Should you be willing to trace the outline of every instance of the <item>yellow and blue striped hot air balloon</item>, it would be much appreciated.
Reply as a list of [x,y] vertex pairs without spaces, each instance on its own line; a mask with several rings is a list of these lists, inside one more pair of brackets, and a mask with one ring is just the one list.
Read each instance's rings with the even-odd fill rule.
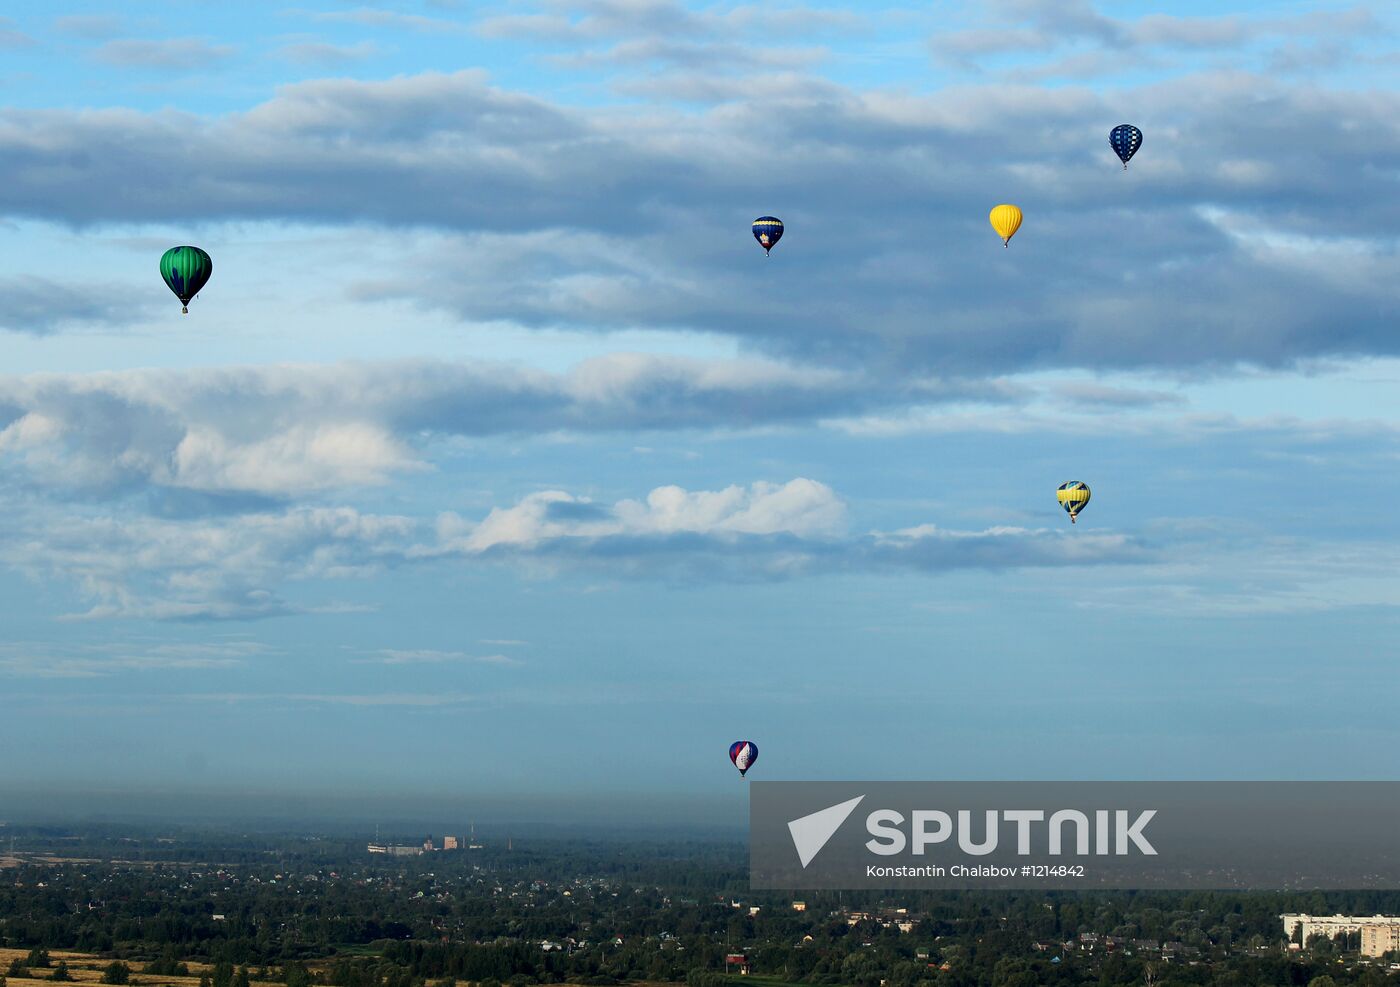
[[784,226],[781,220],[772,216],[761,216],[752,223],[752,231],[755,238],[764,249],[766,256],[782,237],[784,230]]
[[999,204],[992,209],[989,215],[989,220],[998,235],[1002,237],[1005,246],[1009,246],[1009,241],[1015,234],[1021,225],[1023,217],[1020,208],[1011,204]]
[[1087,484],[1081,481],[1068,481],[1060,485],[1057,490],[1057,498],[1059,503],[1069,515],[1073,524],[1078,514],[1091,499],[1091,491]]

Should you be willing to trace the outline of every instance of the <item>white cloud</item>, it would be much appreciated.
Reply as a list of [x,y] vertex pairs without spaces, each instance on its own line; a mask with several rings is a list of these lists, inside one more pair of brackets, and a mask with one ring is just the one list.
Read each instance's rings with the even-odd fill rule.
[[47,278],[29,275],[0,278],[0,330],[42,335],[83,328],[121,326],[135,322],[150,306],[148,300],[128,285],[75,283],[62,285]]
[[345,11],[306,11],[296,10],[286,11],[290,15],[327,23],[353,24],[378,29],[388,28],[435,34],[456,33],[465,30],[465,25],[455,21],[369,7],[361,7]]
[[[1229,368],[1244,365],[1287,366],[1317,356],[1395,353],[1400,342],[1384,314],[1395,309],[1400,260],[1392,249],[1397,210],[1386,165],[1397,154],[1396,97],[1392,91],[1301,85],[1235,68],[1181,75],[1119,93],[1075,86],[959,85],[928,93],[843,86],[793,72],[760,74],[737,88],[709,67],[625,84],[725,99],[705,110],[682,112],[666,101],[603,107],[566,104],[491,85],[480,70],[376,80],[326,79],[289,84],[260,106],[219,116],[126,110],[0,110],[0,156],[10,181],[0,183],[0,213],[79,224],[268,220],[343,228],[386,227],[420,237],[391,259],[342,274],[353,298],[423,306],[462,320],[577,331],[678,330],[722,335],[754,351],[800,363],[856,370],[878,386],[928,375],[974,378],[1046,368]],[[1329,254],[1308,270],[1251,249],[1201,217],[1199,207],[1221,204],[1287,235],[1362,239],[1373,247],[1374,275],[1360,288],[1336,275],[1347,262]],[[1002,254],[985,220],[989,188],[1017,188],[1028,219],[1011,250]],[[1121,32],[1087,5],[1015,5],[1017,16],[1065,21],[1083,39]],[[1147,137],[1129,176],[1118,173],[1105,136],[1127,102]],[[768,263],[745,229],[758,209],[782,213],[790,232]],[[54,331],[33,292],[22,291],[14,307],[40,331]],[[752,135],[789,150],[755,169]],[[687,12],[640,6],[646,17],[683,18]],[[189,160],[202,161],[202,181],[188,182]],[[1016,304],[987,304],[1013,285]],[[1065,61],[1056,72],[1093,71]]]
[[326,424],[311,426],[295,424],[266,439],[237,443],[213,428],[192,428],[184,434],[174,452],[172,476],[180,486],[196,490],[234,490],[273,494],[310,491],[332,487],[377,485],[388,481],[389,475],[423,467],[413,453],[383,427],[364,423]]
[[382,53],[382,49],[373,42],[366,41],[350,45],[339,45],[317,41],[293,41],[280,46],[272,53],[277,57],[296,64],[334,67],[343,66],[377,56]]
[[785,532],[804,537],[834,537],[844,532],[846,519],[846,506],[828,486],[812,480],[799,478],[780,486],[761,482],[746,488],[732,486],[722,491],[690,493],[674,485],[652,490],[645,502],[623,501],[616,506],[616,513],[626,529],[642,532],[668,533],[682,531],[770,534]]
[[363,515],[349,508],[296,508],[280,514],[247,514],[208,523],[135,517],[85,516],[65,512],[49,516],[43,527],[34,517],[22,522],[23,532],[0,537],[0,560],[40,578],[62,577],[74,582],[93,605],[82,617],[142,617],[161,620],[239,619],[282,615],[309,609],[286,602],[276,591],[287,581],[358,578],[400,559],[415,527],[407,518]]
[[1400,578],[1393,564],[1393,550],[1370,541],[1322,541],[1295,534],[1274,534],[1251,525],[1231,524],[1205,517],[1158,522],[1158,529],[1174,529],[1172,535],[1184,549],[1167,563],[1107,583],[1090,576],[1092,590],[1076,597],[1076,609],[1144,614],[1181,620],[1204,617],[1295,616],[1335,611],[1400,608]]
[[212,44],[205,39],[188,37],[165,39],[119,39],[106,42],[94,50],[93,57],[97,60],[113,66],[133,68],[151,68],[163,70],[191,70],[205,68],[232,55],[234,50],[231,46]]
[[1382,30],[1376,16],[1363,5],[1341,10],[1282,16],[1245,16],[1234,14],[1196,16],[1155,13],[1119,18],[1100,14],[1095,4],[1086,0],[1051,2],[1044,0],[999,0],[988,5],[992,26],[942,32],[931,41],[935,53],[955,61],[1004,53],[1043,52],[1083,42],[1141,56],[1145,50],[1162,49],[1220,51],[1241,51],[1251,44],[1295,37],[1365,37]]
[[120,16],[105,14],[92,14],[90,15],[68,15],[56,17],[53,26],[56,31],[76,37],[88,39],[106,39],[122,32],[124,21]]
[[486,435],[760,426],[803,421],[913,397],[924,403],[954,396],[1006,399],[1015,393],[995,384],[968,389],[956,382],[919,381],[907,388],[873,389],[861,375],[761,361],[708,361],[625,354],[586,361],[571,371],[558,375],[500,365],[412,362],[31,376],[0,379],[0,456],[21,465],[30,483],[53,489],[112,496],[153,489],[278,497],[385,483],[391,477],[427,468],[415,444],[425,435]]
[[558,490],[528,495],[513,507],[493,509],[484,520],[474,525],[451,513],[439,517],[440,550],[481,553],[500,546],[534,547],[554,539],[660,535],[683,533],[715,535],[762,535],[786,533],[802,537],[832,537],[844,528],[845,506],[830,488],[818,482],[799,478],[780,486],[761,482],[746,488],[733,486],[721,491],[688,492],[674,485],[653,490],[644,501],[624,500],[607,509]]
[[268,648],[255,642],[236,641],[232,642],[170,643],[151,645],[116,643],[92,646],[60,645],[49,643],[0,643],[0,673],[15,677],[68,679],[109,677],[124,672],[226,670],[244,667],[250,658],[266,653]]
[[[41,578],[60,577],[71,581],[92,604],[82,618],[133,617],[161,620],[250,619],[337,608],[336,604],[291,603],[284,595],[287,584],[361,578],[406,565],[519,564],[546,574],[583,570],[609,578],[679,582],[775,580],[848,571],[913,571],[935,573],[961,569],[1154,561],[1154,553],[1128,535],[1007,528],[965,533],[926,526],[890,534],[846,535],[846,505],[828,486],[800,477],[784,484],[762,482],[715,491],[690,491],[674,486],[657,487],[641,500],[623,500],[607,507],[562,491],[532,494],[475,522],[448,512],[429,525],[410,518],[363,514],[350,508],[301,508],[199,520],[93,517],[69,510],[11,514],[0,528],[0,561]],[[511,658],[401,649],[379,656],[394,663],[464,660],[508,665]]]

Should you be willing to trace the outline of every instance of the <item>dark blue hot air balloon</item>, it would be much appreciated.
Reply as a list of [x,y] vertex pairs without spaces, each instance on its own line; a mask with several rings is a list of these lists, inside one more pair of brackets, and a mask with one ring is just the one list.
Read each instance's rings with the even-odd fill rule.
[[766,254],[775,246],[782,237],[784,229],[782,221],[772,216],[761,216],[753,222],[752,231],[755,238],[764,249]]
[[1133,125],[1123,124],[1112,129],[1110,136],[1110,143],[1113,149],[1123,163],[1125,171],[1129,162],[1141,145],[1143,138],[1142,132]]

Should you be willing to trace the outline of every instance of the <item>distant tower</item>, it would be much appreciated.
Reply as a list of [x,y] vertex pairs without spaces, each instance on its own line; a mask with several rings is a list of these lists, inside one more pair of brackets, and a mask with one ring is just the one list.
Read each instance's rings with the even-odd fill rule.
[[513,849],[511,837],[508,835],[508,845],[507,849],[509,851]]

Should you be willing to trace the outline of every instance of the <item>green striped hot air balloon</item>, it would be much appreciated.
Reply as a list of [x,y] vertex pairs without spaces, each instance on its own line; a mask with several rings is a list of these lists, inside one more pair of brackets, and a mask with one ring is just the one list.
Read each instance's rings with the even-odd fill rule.
[[208,253],[199,247],[184,245],[170,248],[162,256],[160,262],[160,273],[166,284],[182,303],[182,313],[187,314],[189,302],[207,283],[212,273],[212,261]]

